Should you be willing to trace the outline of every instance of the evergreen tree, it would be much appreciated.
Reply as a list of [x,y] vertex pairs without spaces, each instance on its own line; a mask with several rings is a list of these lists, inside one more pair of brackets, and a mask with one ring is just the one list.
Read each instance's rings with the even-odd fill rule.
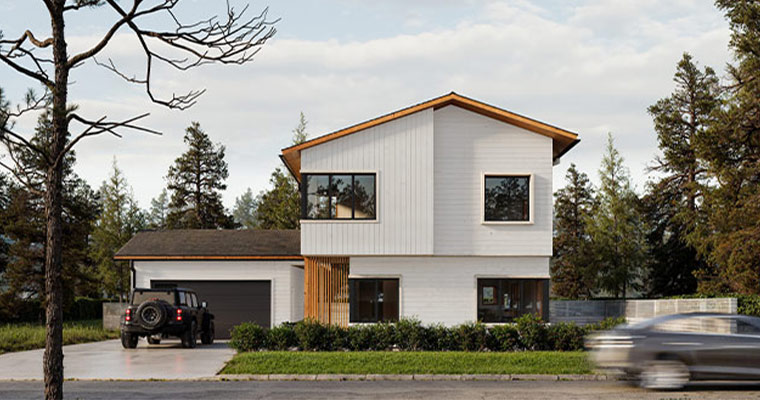
[[169,212],[169,197],[166,189],[162,189],[161,193],[155,198],[151,199],[151,206],[147,218],[147,225],[149,229],[156,230],[163,230],[167,228],[167,219]]
[[299,123],[297,127],[293,131],[293,145],[297,145],[302,143],[306,141],[308,136],[307,127],[308,122],[305,118],[305,116],[303,112],[300,113]]
[[[45,165],[40,155],[30,149],[18,152],[18,160],[24,177],[31,187],[10,185],[7,192],[7,205],[0,210],[0,222],[7,245],[8,260],[0,284],[0,311],[0,317],[15,318],[14,311],[23,308],[18,305],[26,299],[43,301],[45,293],[45,245],[46,241],[45,198]],[[97,297],[99,285],[88,253],[89,237],[99,209],[96,195],[86,183],[73,172],[75,153],[71,152],[64,158],[62,196],[63,272],[64,305],[71,304],[75,296],[80,295]],[[49,113],[43,113],[38,120],[36,131],[31,140],[35,145],[46,146],[50,138],[51,121]]]
[[648,193],[643,200],[644,208],[650,228],[647,238],[652,260],[648,283],[650,296],[664,296],[693,293],[697,286],[695,272],[707,266],[698,255],[695,247],[689,244],[689,237],[698,237],[700,233],[699,221],[703,218],[702,201],[704,192],[708,185],[708,171],[704,162],[697,154],[697,145],[703,137],[712,121],[712,115],[719,105],[719,81],[712,68],[699,69],[689,54],[684,54],[678,65],[674,79],[676,88],[672,95],[662,99],[648,109],[652,116],[662,156],[656,158],[655,164],[651,169],[660,173],[662,178],[650,183]]
[[234,227],[234,222],[231,216],[227,215],[221,199],[221,192],[226,189],[225,181],[228,176],[228,166],[224,159],[225,153],[225,147],[220,144],[214,145],[207,134],[203,131],[198,122],[194,122],[186,130],[184,140],[189,148],[183,155],[176,159],[174,164],[170,167],[167,178],[169,191],[171,192],[170,211],[167,217],[167,228],[172,229],[211,229],[230,228]]
[[297,183],[293,177],[283,172],[280,168],[276,168],[272,174],[270,179],[271,189],[260,194],[258,198],[256,210],[256,217],[257,227],[261,229],[299,229],[300,225],[300,195]]
[[258,227],[257,216],[257,198],[254,197],[252,190],[249,187],[244,193],[235,200],[235,205],[233,211],[233,217],[238,225],[245,229],[255,229]]
[[551,268],[552,290],[556,296],[573,299],[592,297],[596,284],[596,273],[591,252],[591,240],[586,225],[594,210],[594,191],[586,174],[577,170],[575,164],[571,164],[566,174],[567,185],[555,193],[555,207],[553,253]]
[[644,222],[639,209],[638,199],[631,186],[628,170],[623,164],[623,159],[614,146],[612,135],[610,133],[599,173],[601,182],[597,198],[598,207],[588,221],[588,231],[592,239],[592,254],[594,254],[594,265],[598,274],[598,288],[605,294],[625,298],[630,294],[640,290],[643,277],[642,273],[647,262],[647,250],[645,238]]
[[115,253],[134,236],[134,234],[143,228],[145,224],[145,218],[143,213],[139,208],[133,196],[131,188],[114,158],[111,174],[103,183],[100,189],[100,199],[102,211],[95,225],[92,235],[91,253],[93,260],[96,264],[105,293],[110,297],[118,297],[120,302],[128,297],[130,286],[130,270],[127,262],[114,260]]
[[754,0],[716,0],[716,6],[726,13],[732,32],[730,44],[737,63],[728,67],[730,82],[724,97],[725,103],[714,111],[715,121],[702,137],[698,145],[699,154],[708,164],[711,175],[717,183],[716,187],[705,192],[704,203],[706,222],[693,242],[712,268],[703,270],[700,276],[700,291],[707,292],[727,290],[745,293],[760,293],[760,18],[760,3]]

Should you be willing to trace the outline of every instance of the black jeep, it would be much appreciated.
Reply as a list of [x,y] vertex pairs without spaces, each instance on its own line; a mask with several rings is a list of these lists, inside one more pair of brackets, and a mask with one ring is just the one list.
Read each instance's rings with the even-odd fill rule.
[[214,315],[208,312],[206,302],[199,302],[194,290],[179,288],[143,289],[138,288],[133,291],[130,304],[126,310],[121,323],[121,341],[124,348],[136,348],[139,337],[146,336],[149,344],[159,344],[161,339],[171,336],[180,337],[183,348],[196,348],[197,335],[200,334],[202,344],[211,344],[214,340]]

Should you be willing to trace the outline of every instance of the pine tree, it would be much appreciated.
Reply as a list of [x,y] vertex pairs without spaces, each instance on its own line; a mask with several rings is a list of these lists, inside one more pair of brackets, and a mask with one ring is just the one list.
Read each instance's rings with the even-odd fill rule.
[[730,82],[724,97],[725,104],[715,110],[715,121],[699,143],[699,155],[706,160],[712,176],[717,184],[713,190],[706,191],[704,201],[706,222],[698,238],[693,241],[714,269],[705,271],[701,274],[700,291],[707,292],[726,290],[748,293],[760,293],[760,133],[760,43],[760,3],[754,0],[716,0],[716,6],[726,13],[732,32],[730,45],[738,64],[728,66]]
[[594,209],[594,191],[586,174],[577,170],[576,165],[571,164],[566,174],[567,185],[555,193],[555,207],[553,253],[551,268],[552,290],[555,296],[572,299],[592,297],[596,284],[596,272],[593,267],[593,263],[591,251],[591,240],[586,227],[587,222]]
[[[0,223],[7,246],[7,263],[0,282],[0,317],[15,318],[14,310],[23,309],[18,305],[26,299],[43,301],[45,290],[45,245],[46,241],[45,198],[45,166],[39,155],[30,149],[18,153],[21,172],[32,187],[9,184],[7,191],[7,204],[0,209]],[[97,296],[99,284],[95,276],[88,253],[89,237],[99,210],[97,196],[86,183],[73,172],[75,153],[71,152],[64,159],[63,165],[62,206],[63,259],[62,266],[64,306],[70,305],[76,295]],[[51,122],[49,113],[45,112],[40,115],[35,133],[31,140],[36,145],[45,146],[50,137]]]
[[225,153],[225,147],[220,144],[214,145],[207,134],[203,131],[198,122],[194,122],[186,130],[184,140],[188,147],[187,151],[175,161],[169,170],[167,178],[168,182],[168,188],[171,194],[170,211],[167,217],[167,228],[172,229],[208,229],[231,228],[235,225],[231,216],[227,215],[221,199],[221,192],[226,189],[225,181],[228,176],[228,166],[224,159]]
[[713,120],[712,115],[720,104],[719,80],[711,68],[699,69],[689,54],[685,53],[678,65],[674,79],[676,87],[672,95],[662,99],[648,109],[653,119],[662,156],[656,158],[652,170],[660,173],[661,178],[649,183],[648,194],[642,199],[650,230],[647,236],[652,262],[648,278],[649,294],[653,296],[664,296],[693,293],[697,288],[696,271],[706,268],[706,264],[698,256],[696,248],[688,242],[701,236],[701,227],[697,224],[705,217],[701,206],[704,193],[708,187],[709,177],[705,162],[698,156],[698,144],[703,138]]
[[255,229],[258,227],[257,214],[258,199],[254,196],[252,191],[249,187],[244,193],[235,200],[235,205],[233,209],[233,216],[236,223],[245,229]]
[[289,175],[285,173],[278,167],[272,174],[270,179],[271,189],[260,194],[257,201],[256,214],[257,227],[261,229],[298,229],[300,226],[300,195],[297,182]]
[[300,113],[299,123],[297,127],[293,131],[293,145],[301,144],[306,141],[308,136],[307,127],[308,121],[307,121],[303,112]]
[[591,237],[592,253],[594,257],[594,265],[598,274],[598,288],[604,293],[623,298],[641,289],[643,274],[647,261],[647,250],[645,236],[644,222],[639,209],[638,198],[632,189],[628,172],[610,134],[599,174],[601,182],[597,198],[598,207],[588,221],[588,230]]
[[163,230],[167,228],[167,219],[169,212],[169,198],[167,190],[164,188],[156,198],[151,199],[151,206],[147,218],[147,228],[154,230]]
[[95,225],[92,235],[91,253],[93,261],[96,263],[104,291],[109,297],[117,297],[120,302],[128,297],[130,286],[130,270],[127,262],[114,260],[115,253],[134,236],[134,234],[143,228],[145,224],[145,216],[139,208],[126,179],[114,158],[111,174],[103,183],[100,189],[101,213]]

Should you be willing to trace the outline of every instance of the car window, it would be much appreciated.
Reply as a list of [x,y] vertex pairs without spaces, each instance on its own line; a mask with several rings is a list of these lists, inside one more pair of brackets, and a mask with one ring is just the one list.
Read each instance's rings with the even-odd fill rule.
[[187,305],[185,296],[185,292],[180,291],[179,293],[178,291],[179,299],[179,304],[182,305]]
[[728,334],[732,332],[731,326],[732,324],[730,320],[725,318],[721,318],[704,316],[688,317],[666,320],[654,325],[652,329],[656,331],[664,332],[687,333],[718,334]]
[[141,304],[142,302],[149,301],[162,300],[172,304],[174,303],[174,291],[172,290],[165,291],[143,290],[137,290],[133,292],[132,304]]
[[195,293],[189,293],[191,301],[191,306],[195,308],[197,308],[198,307],[197,298]]
[[756,335],[760,336],[760,328],[743,320],[739,319],[736,322],[736,334],[752,335]]

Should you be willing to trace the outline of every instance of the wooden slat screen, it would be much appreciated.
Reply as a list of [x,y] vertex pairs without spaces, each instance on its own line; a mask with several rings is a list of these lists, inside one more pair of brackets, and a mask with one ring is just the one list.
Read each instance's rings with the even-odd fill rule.
[[348,291],[349,257],[304,257],[304,317],[314,319],[321,322],[343,326],[347,326],[349,322],[349,295]]

